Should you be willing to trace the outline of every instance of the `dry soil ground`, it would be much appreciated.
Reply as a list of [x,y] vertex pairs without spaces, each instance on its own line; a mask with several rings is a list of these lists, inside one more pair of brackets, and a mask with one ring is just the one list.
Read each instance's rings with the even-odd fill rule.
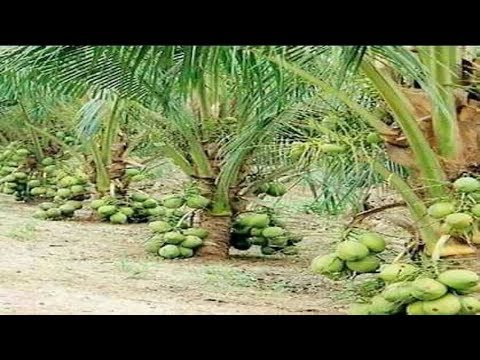
[[144,224],[118,226],[91,222],[65,221],[57,222],[36,220],[31,217],[36,207],[15,202],[9,197],[0,195],[0,314],[342,314],[345,303],[338,296],[343,285],[328,281],[309,273],[308,264],[313,257],[328,250],[327,242],[338,225],[312,215],[285,213],[286,220],[306,237],[300,246],[301,254],[293,257],[268,259],[253,253],[246,255],[234,254],[229,262],[208,263],[196,258],[176,261],[167,261],[145,254],[142,243],[149,232]]

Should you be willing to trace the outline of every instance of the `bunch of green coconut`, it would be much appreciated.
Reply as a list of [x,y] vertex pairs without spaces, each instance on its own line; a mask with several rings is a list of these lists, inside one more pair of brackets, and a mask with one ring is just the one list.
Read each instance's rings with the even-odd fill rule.
[[138,182],[142,181],[146,179],[146,177],[145,173],[141,170],[137,168],[133,167],[132,167],[125,169],[125,177],[128,183],[133,182]]
[[[90,191],[86,177],[79,174],[75,176],[67,175],[61,170],[57,170],[51,173],[56,175],[50,182],[51,186],[49,190],[53,190],[53,200],[39,204],[39,210],[33,214],[35,218],[46,220],[60,220],[74,217],[76,211],[80,210],[83,206],[83,201],[87,199],[90,195]],[[46,166],[47,168],[55,165],[51,164]],[[49,195],[47,192],[45,195]]]
[[237,217],[233,223],[230,242],[232,247],[239,250],[247,250],[255,245],[260,247],[260,250],[263,255],[272,255],[276,254],[293,255],[297,253],[297,249],[295,245],[302,240],[302,237],[291,233],[285,227],[284,223],[277,217],[272,209],[264,207],[253,212],[249,212],[241,214]]
[[453,182],[453,200],[440,200],[431,205],[428,209],[428,214],[433,218],[440,222],[440,229],[441,233],[464,238],[469,242],[480,243],[480,233],[479,229],[480,221],[480,181],[472,177],[462,177]]
[[202,246],[204,241],[209,235],[208,231],[202,228],[196,227],[187,227],[184,222],[181,221],[173,225],[166,221],[159,220],[149,223],[149,228],[154,234],[146,241],[145,246],[146,250],[151,253],[166,259],[187,258],[194,256],[197,249]]
[[58,131],[55,133],[55,137],[59,140],[68,145],[75,145],[79,143],[77,138],[74,135],[74,133],[67,131]]
[[279,182],[271,182],[263,184],[255,191],[255,195],[260,195],[265,194],[274,197],[280,197],[286,194],[287,190],[285,186]]
[[23,200],[28,194],[28,187],[27,183],[30,179],[29,172],[27,165],[28,158],[31,154],[29,150],[22,147],[18,148],[19,144],[17,143],[10,143],[0,154],[0,184],[2,193],[9,195],[15,195],[17,200]]
[[378,256],[386,247],[386,243],[383,237],[376,233],[370,232],[365,232],[357,236],[356,234],[339,244],[334,253],[316,257],[311,261],[311,268],[312,272],[329,277],[337,277],[341,275],[345,275],[355,273],[372,273],[377,271],[381,265],[381,261]]
[[371,298],[369,303],[363,304],[353,304],[348,312],[352,315],[441,315],[474,315],[480,312],[480,300],[468,295],[479,291],[479,277],[476,273],[469,270],[455,269],[443,271],[437,276],[431,276],[419,275],[420,269],[412,264],[400,263],[384,265],[378,276],[387,285],[381,293]]
[[341,144],[329,142],[321,141],[310,141],[308,142],[297,142],[293,143],[290,152],[290,157],[294,160],[299,160],[302,158],[306,158],[315,157],[319,154],[330,154],[332,155],[342,153],[346,151],[346,147]]
[[48,170],[48,165],[54,162],[53,158],[45,157],[39,164],[36,157],[26,148],[21,147],[17,149],[6,149],[2,154],[2,164],[0,167],[0,173],[3,177],[0,180],[3,193],[15,196],[16,200],[21,201],[30,201],[38,199],[42,199],[53,198],[55,195],[55,191],[52,187],[52,177]]
[[204,241],[209,235],[208,231],[202,228],[193,226],[195,212],[207,208],[210,204],[210,200],[199,194],[195,188],[191,188],[186,190],[183,194],[172,194],[163,198],[161,202],[165,210],[163,214],[157,218],[157,220],[149,223],[149,229],[154,233],[147,241],[145,245],[147,251],[167,259],[184,258],[188,258],[194,256],[197,249],[201,247]]
[[93,200],[90,204],[90,208],[94,210],[101,220],[110,222],[114,224],[139,223],[155,219],[165,213],[165,208],[161,206],[157,200],[145,194],[137,192],[126,196],[126,197],[121,196],[117,197],[108,195],[103,197],[100,199]]

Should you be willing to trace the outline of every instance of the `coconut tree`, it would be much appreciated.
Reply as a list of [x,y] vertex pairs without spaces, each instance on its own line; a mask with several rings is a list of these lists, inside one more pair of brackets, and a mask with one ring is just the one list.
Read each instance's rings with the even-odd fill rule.
[[[34,79],[36,83],[63,94],[80,97],[88,95],[95,101],[109,92],[122,99],[135,102],[150,112],[152,130],[162,135],[161,154],[169,158],[200,187],[202,194],[210,200],[210,206],[202,212],[198,222],[211,233],[210,243],[202,248],[203,255],[213,257],[226,257],[228,253],[232,219],[245,208],[250,194],[264,183],[275,179],[293,168],[294,164],[285,159],[279,128],[293,117],[295,105],[314,94],[313,87],[297,80],[295,76],[286,76],[284,71],[269,60],[261,57],[243,47],[151,46],[125,47],[19,47],[7,49],[2,53],[3,74],[25,79]],[[304,49],[298,55],[295,49],[283,47],[274,52],[299,63],[306,61]],[[90,126],[94,117],[85,116],[83,123],[84,130]],[[261,158],[270,160],[270,165],[259,164]]]
[[[466,173],[475,173],[478,159],[478,133],[474,125],[477,121],[479,104],[474,91],[475,83],[471,81],[473,69],[465,69],[465,64],[474,64],[475,60],[467,62],[461,48],[452,46],[421,46],[413,50],[400,46],[385,46],[381,47],[348,47],[331,49],[332,58],[338,68],[341,63],[346,71],[354,69],[364,75],[382,97],[389,113],[393,115],[394,123],[389,125],[380,117],[350,97],[348,93],[330,83],[312,67],[308,68],[278,56],[269,58],[279,65],[295,74],[300,78],[326,92],[334,95],[362,117],[384,139],[387,153],[392,160],[410,169],[411,176],[408,182],[401,177],[390,172],[374,160],[370,164],[391,183],[402,196],[409,207],[416,227],[429,253],[449,255],[472,253],[472,248],[461,243],[462,239],[470,242],[475,233],[475,226],[471,227],[472,218],[467,218],[463,231],[454,231],[448,226],[441,226],[445,219],[439,221],[431,216],[427,207],[437,201],[452,201],[451,183]],[[464,196],[457,203],[457,212],[466,210],[467,204]],[[453,239],[446,245],[446,239]],[[467,79],[464,70],[470,75]]]

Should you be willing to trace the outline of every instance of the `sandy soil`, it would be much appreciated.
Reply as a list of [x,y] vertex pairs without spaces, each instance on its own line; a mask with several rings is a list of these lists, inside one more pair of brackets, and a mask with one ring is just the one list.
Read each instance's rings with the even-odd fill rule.
[[5,196],[0,196],[0,242],[2,249],[0,253],[0,314],[342,314],[344,304],[333,296],[339,285],[308,273],[308,264],[313,257],[328,250],[325,243],[334,227],[320,222],[316,217],[304,215],[287,218],[306,236],[301,245],[301,255],[280,259],[266,259],[254,253],[243,256],[234,253],[229,262],[206,263],[200,259],[166,261],[146,254],[141,243],[148,233],[145,225],[128,225],[118,226],[88,222],[68,221],[56,222],[35,220],[31,216],[36,207],[18,203]]

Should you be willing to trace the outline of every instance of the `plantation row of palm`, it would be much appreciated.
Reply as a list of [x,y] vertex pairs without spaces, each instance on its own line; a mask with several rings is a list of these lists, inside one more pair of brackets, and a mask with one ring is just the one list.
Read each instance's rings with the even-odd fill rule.
[[[257,244],[264,255],[295,254],[299,239],[294,230],[285,228],[273,209],[258,201],[265,197],[281,197],[299,181],[310,187],[314,199],[311,210],[334,213],[364,211],[363,202],[372,187],[388,185],[400,195],[410,214],[415,234],[407,247],[432,258],[435,272],[428,275],[431,280],[440,275],[438,260],[443,256],[474,254],[478,239],[480,183],[476,178],[479,150],[475,123],[479,118],[474,48],[445,46],[320,47],[296,46],[247,47],[153,46],[30,46],[4,48],[0,54],[1,83],[4,93],[0,126],[2,191],[16,196],[18,200],[40,200],[37,216],[44,219],[72,218],[77,210],[88,207],[93,217],[116,224],[147,221],[152,232],[146,249],[165,258],[200,256],[210,259],[228,258],[230,246],[244,251]],[[347,238],[335,252],[312,262],[313,271],[328,276],[376,272],[382,264],[375,255],[384,242],[378,235],[363,231],[364,242]],[[368,313],[389,313],[408,312],[411,303],[426,301],[449,303],[444,313],[476,313],[480,306],[465,311],[463,294],[441,291],[430,294],[430,284],[420,286],[414,295],[402,288],[408,296],[383,298]],[[157,199],[134,188],[150,175],[149,165],[166,158],[191,180],[183,192]],[[452,289],[473,289],[477,282],[462,283],[470,274],[459,274]],[[429,302],[427,313],[436,313]]]

